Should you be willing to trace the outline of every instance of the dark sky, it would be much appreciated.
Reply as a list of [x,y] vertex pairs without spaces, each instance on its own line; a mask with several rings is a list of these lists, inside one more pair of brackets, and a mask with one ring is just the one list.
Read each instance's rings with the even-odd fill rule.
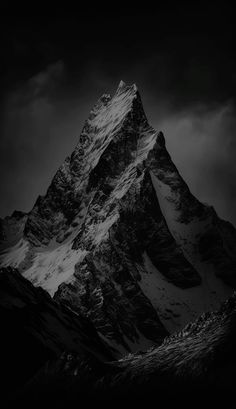
[[84,121],[96,100],[105,92],[113,93],[121,79],[138,85],[149,121],[158,130],[163,130],[173,159],[194,194],[201,200],[214,205],[220,216],[231,221],[236,225],[236,163],[235,159],[236,149],[236,75],[234,13],[227,2],[206,4],[200,2],[179,2],[174,6],[168,1],[155,8],[148,2],[146,8],[136,5],[129,9],[125,3],[109,3],[112,8],[89,5],[87,9],[60,8],[50,9],[48,5],[32,5],[32,9],[20,7],[1,7],[0,19],[1,33],[1,88],[2,92],[0,106],[0,167],[1,177],[0,198],[0,217],[9,214],[15,209],[30,211],[39,193],[43,194],[56,170],[75,145]]

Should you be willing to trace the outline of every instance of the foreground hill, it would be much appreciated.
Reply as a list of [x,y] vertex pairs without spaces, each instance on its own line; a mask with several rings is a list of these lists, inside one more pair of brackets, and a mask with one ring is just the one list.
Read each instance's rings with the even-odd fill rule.
[[[162,408],[198,408],[221,407],[234,408],[234,396],[236,369],[236,298],[235,294],[220,307],[219,311],[202,314],[196,321],[189,324],[179,332],[167,337],[160,346],[154,347],[143,353],[130,354],[119,360],[113,358],[108,346],[104,344],[89,323],[78,319],[76,325],[72,313],[51,300],[43,290],[35,289],[15,271],[10,272],[12,278],[9,282],[9,271],[2,271],[1,282],[7,295],[1,305],[1,322],[14,310],[13,317],[17,317],[18,323],[16,327],[16,319],[10,323],[18,329],[17,336],[13,336],[13,331],[4,333],[7,340],[0,362],[4,355],[7,361],[10,375],[5,382],[10,390],[7,407],[15,407],[19,404],[26,408],[50,407],[63,408],[86,407],[92,405],[98,407],[149,407],[156,406]],[[34,369],[28,379],[22,380],[22,367],[17,366],[21,360],[25,372],[30,363]],[[73,332],[75,343],[66,337]],[[39,358],[42,364],[40,369],[36,368]],[[22,331],[29,335],[22,340]],[[50,349],[50,354],[43,352]],[[46,326],[50,320],[50,327]],[[64,349],[63,353],[57,352]]]

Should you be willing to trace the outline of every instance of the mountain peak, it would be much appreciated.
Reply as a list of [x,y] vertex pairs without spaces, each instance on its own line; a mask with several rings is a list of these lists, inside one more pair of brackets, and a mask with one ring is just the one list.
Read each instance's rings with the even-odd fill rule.
[[84,139],[84,135],[90,134],[97,138],[97,136],[101,142],[101,135],[109,134],[111,137],[113,132],[117,133],[118,128],[122,125],[124,120],[130,112],[135,112],[134,117],[135,115],[134,121],[145,122],[146,118],[143,108],[141,98],[138,92],[137,86],[135,84],[131,85],[127,85],[124,81],[121,80],[117,89],[117,90],[113,96],[106,94],[102,95],[92,109],[86,122],[82,132],[82,139]]
[[126,87],[126,84],[122,79],[119,84],[118,89],[120,89]]
[[132,93],[136,94],[138,90],[138,89],[135,83],[131,85],[127,85],[123,80],[121,80],[118,86],[116,94],[121,94],[119,93],[130,91]]

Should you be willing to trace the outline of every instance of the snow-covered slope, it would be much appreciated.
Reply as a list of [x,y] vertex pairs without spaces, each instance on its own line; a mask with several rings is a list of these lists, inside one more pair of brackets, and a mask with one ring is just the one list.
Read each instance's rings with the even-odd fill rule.
[[217,308],[220,302],[228,297],[235,283],[236,271],[235,266],[236,234],[233,226],[219,219],[213,209],[200,203],[192,196],[171,160],[166,148],[163,133],[157,133],[148,123],[136,85],[128,86],[121,82],[114,96],[103,95],[90,113],[74,150],[58,170],[44,197],[40,196],[24,222],[24,231],[17,242],[10,242],[1,255],[1,265],[18,267],[22,274],[37,286],[41,286],[57,299],[89,318],[101,334],[123,353],[146,348],[154,343],[160,343],[167,333],[180,328],[200,312]]

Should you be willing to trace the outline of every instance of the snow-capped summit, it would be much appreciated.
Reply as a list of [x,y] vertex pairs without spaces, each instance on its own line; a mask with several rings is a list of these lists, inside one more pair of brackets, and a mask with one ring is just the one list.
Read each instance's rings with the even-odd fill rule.
[[122,80],[121,80],[118,87],[118,90],[126,86],[126,83]]
[[0,256],[2,266],[18,267],[24,276],[37,286],[41,286],[57,299],[91,319],[98,332],[122,353],[146,348],[154,343],[159,343],[168,333],[180,328],[202,311],[214,309],[232,293],[232,288],[236,283],[236,232],[232,225],[220,220],[212,208],[201,203],[192,195],[173,163],[166,149],[163,132],[157,132],[148,123],[136,85],[127,86],[122,80],[114,96],[104,94],[91,111],[74,150],[57,171],[45,195],[38,198],[31,212],[22,219],[16,242],[6,242],[8,223],[2,222],[1,238],[4,251]]
[[135,92],[139,91],[138,90],[137,86],[135,85],[137,84],[131,84],[133,85],[129,86],[122,80],[121,80],[117,89],[116,93],[118,93],[122,92],[128,88],[131,89]]

